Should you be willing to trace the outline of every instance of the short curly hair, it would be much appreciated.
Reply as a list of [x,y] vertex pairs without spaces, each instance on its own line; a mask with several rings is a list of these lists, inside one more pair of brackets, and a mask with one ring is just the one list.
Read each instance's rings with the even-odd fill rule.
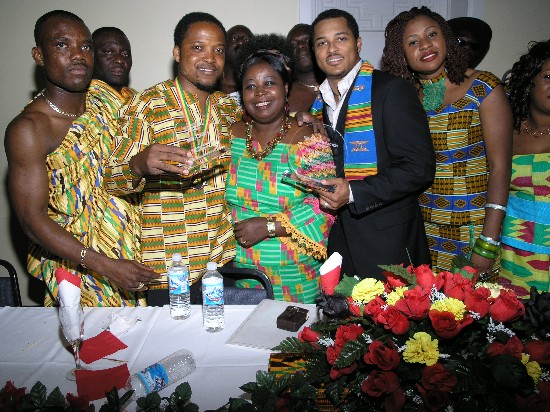
[[509,95],[509,100],[512,107],[514,129],[519,132],[522,121],[528,118],[530,111],[530,94],[534,85],[533,80],[537,74],[541,72],[542,66],[546,60],[550,59],[550,40],[538,42],[531,42],[527,53],[521,56],[519,60],[513,65],[511,72],[506,85]]
[[280,75],[284,83],[291,86],[294,73],[293,49],[290,43],[285,37],[278,34],[260,34],[252,38],[240,48],[237,54],[233,68],[236,77],[238,90],[242,90],[242,84],[243,78],[246,72],[251,66],[260,61],[266,62],[272,66],[275,71]]
[[174,46],[180,46],[183,40],[188,33],[190,27],[193,23],[204,22],[211,23],[217,25],[223,33],[224,39],[226,35],[226,31],[223,25],[217,18],[212,15],[208,13],[200,12],[192,12],[183,16],[178,23],[174,31]]
[[463,82],[466,77],[467,63],[467,57],[464,51],[460,46],[449,25],[443,17],[424,6],[420,7],[413,7],[411,10],[400,13],[387,24],[385,31],[385,44],[381,64],[382,70],[394,75],[402,78],[408,81],[418,89],[419,83],[416,73],[411,70],[407,63],[405,58],[403,36],[405,27],[408,22],[419,16],[425,16],[435,21],[440,26],[447,48],[447,55],[445,66],[449,80],[455,84],[459,84]]

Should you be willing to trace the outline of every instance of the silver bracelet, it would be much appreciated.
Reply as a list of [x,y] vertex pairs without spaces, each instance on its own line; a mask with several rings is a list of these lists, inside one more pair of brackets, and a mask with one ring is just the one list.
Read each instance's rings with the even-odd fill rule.
[[87,248],[86,246],[82,248],[80,255],[80,264],[83,268],[87,268],[87,267],[84,262],[88,250],[88,246]]
[[493,203],[486,203],[484,207],[486,208],[490,208],[503,211],[506,214],[507,208],[508,207]]
[[490,237],[480,234],[479,238],[484,241],[488,243],[496,246],[500,246],[501,242]]

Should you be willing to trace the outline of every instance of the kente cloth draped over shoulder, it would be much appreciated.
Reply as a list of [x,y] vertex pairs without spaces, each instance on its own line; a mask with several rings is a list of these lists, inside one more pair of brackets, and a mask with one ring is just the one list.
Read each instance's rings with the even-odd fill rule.
[[[103,82],[92,81],[86,97],[86,111],[74,121],[61,145],[47,156],[46,163],[49,181],[49,201],[48,216],[72,234],[85,245],[112,258],[120,259],[141,260],[140,249],[140,214],[138,206],[129,198],[124,199],[109,195],[103,188],[103,166],[110,154],[112,138],[109,132],[117,128],[114,108],[120,107],[121,103]],[[28,269],[30,274],[45,281],[47,291],[44,306],[52,306],[57,296],[57,285],[54,274],[57,267],[63,267],[82,278],[81,302],[83,306],[125,306],[146,305],[142,295],[122,290],[105,277],[66,260],[53,255],[38,245],[32,243],[28,258]]]
[[512,160],[512,174],[507,211],[503,224],[502,237],[501,268],[499,282],[507,287],[512,287],[519,296],[529,296],[530,286],[535,286],[539,292],[550,292],[550,152],[539,154],[515,155]]
[[[373,66],[365,60],[361,66],[350,97],[348,103],[343,140],[343,167],[346,180],[358,180],[377,173],[377,159],[376,144],[373,127],[371,101],[372,80]],[[324,103],[320,94],[313,104],[310,112],[321,119]],[[335,152],[335,162],[337,157]]]
[[[269,155],[259,161],[250,156],[247,151],[245,139],[234,137],[231,144],[232,160],[227,183],[226,198],[230,206],[234,221],[241,221],[255,217],[275,216],[291,237],[281,237],[267,238],[249,248],[244,248],[237,244],[235,262],[238,267],[260,268],[268,275],[272,283],[276,299],[295,302],[314,303],[318,295],[319,281],[319,269],[326,256],[326,244],[329,230],[332,223],[328,216],[320,210],[318,198],[308,192],[303,191],[291,184],[282,181],[282,173],[290,168],[295,171],[301,165],[302,159],[298,155],[298,146],[279,143]],[[257,143],[253,142],[256,150],[260,150]]]
[[135,177],[128,166],[132,157],[154,143],[176,146],[199,153],[202,146],[229,146],[229,125],[234,122],[239,113],[234,101],[216,91],[207,98],[206,113],[202,113],[199,100],[194,95],[181,90],[176,81],[168,80],[137,94],[119,113],[121,136],[117,136],[117,145],[105,173],[108,189],[114,193],[130,193],[134,191],[142,191],[141,199],[143,208],[142,232],[143,262],[159,273],[164,275],[156,288],[168,288],[166,272],[174,253],[181,253],[184,263],[190,267],[190,280],[194,283],[202,276],[209,260],[223,264],[234,258],[235,246],[229,210],[224,201],[226,171],[229,165],[230,155],[225,153],[213,164],[202,166],[202,173],[197,180],[171,174],[149,176],[134,190],[132,182]]
[[[470,240],[478,237],[483,229],[489,172],[479,110],[479,106],[495,87],[501,83],[497,77],[488,72],[480,72],[463,97],[451,104],[427,112],[433,145],[436,152],[436,173],[433,185],[418,198],[424,219],[432,260],[433,271],[450,270],[453,258],[458,255],[470,256]],[[498,261],[493,265],[493,270],[498,269]]]

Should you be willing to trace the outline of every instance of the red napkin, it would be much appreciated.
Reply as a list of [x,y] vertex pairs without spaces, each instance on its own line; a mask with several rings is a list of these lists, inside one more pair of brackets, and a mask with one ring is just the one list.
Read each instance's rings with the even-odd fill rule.
[[78,276],[70,272],[63,268],[60,267],[56,269],[55,273],[55,277],[59,286],[63,280],[66,280],[74,285],[79,288],[80,288],[81,282],[81,278]]
[[80,356],[81,360],[88,364],[123,349],[127,348],[127,345],[125,344],[109,331],[105,330],[99,334],[82,342],[80,350]]
[[127,364],[123,364],[109,369],[99,370],[91,370],[81,369],[75,371],[78,396],[86,396],[90,402],[107,397],[105,393],[111,391],[113,387],[120,389],[124,388],[130,376]]

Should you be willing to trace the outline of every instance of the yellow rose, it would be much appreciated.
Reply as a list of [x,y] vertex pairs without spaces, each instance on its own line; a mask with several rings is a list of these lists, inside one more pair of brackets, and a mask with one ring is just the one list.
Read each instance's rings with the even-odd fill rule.
[[466,307],[464,303],[458,299],[452,298],[446,298],[436,301],[431,305],[430,310],[435,310],[441,312],[451,312],[454,316],[457,321],[463,320],[464,315],[466,311]]
[[406,362],[413,363],[422,363],[428,366],[434,365],[438,360],[439,356],[438,345],[438,339],[432,339],[430,335],[424,332],[416,332],[406,343],[406,348],[403,353],[403,358]]
[[393,306],[400,299],[404,297],[404,292],[408,290],[408,288],[404,287],[400,286],[402,287],[398,287],[393,291],[388,294],[386,298],[386,303]]
[[353,287],[351,296],[354,301],[363,303],[367,303],[374,299],[376,296],[380,296],[385,291],[384,284],[378,280],[371,278],[365,278]]
[[522,357],[521,361],[525,366],[528,374],[534,381],[534,382],[536,386],[539,382],[542,371],[540,365],[535,361],[529,361],[530,356],[528,354],[522,353]]

